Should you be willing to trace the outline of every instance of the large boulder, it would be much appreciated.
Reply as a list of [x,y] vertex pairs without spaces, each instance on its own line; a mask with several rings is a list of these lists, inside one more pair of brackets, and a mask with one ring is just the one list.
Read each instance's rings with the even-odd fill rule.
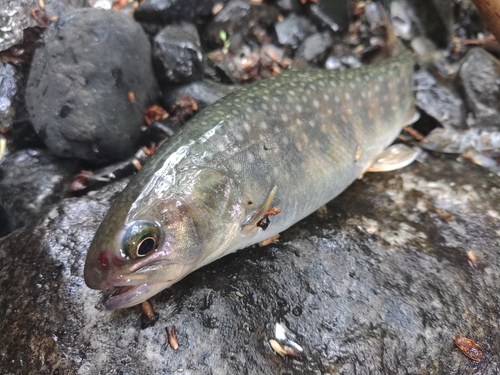
[[100,164],[125,158],[133,153],[139,137],[145,109],[157,94],[156,84],[152,68],[150,43],[140,25],[131,18],[119,12],[91,8],[76,10],[65,14],[47,28],[40,46],[36,51],[29,76],[26,98],[32,124],[49,149],[58,156],[83,159]]
[[[144,324],[140,307],[110,312],[104,310],[102,293],[87,288],[83,281],[83,266],[88,245],[107,208],[124,183],[116,183],[84,197],[62,200],[33,225],[0,240],[0,342],[0,373],[17,374],[73,373],[78,374],[313,374],[497,374],[500,361],[498,323],[500,276],[499,244],[500,240],[500,178],[475,165],[456,161],[454,157],[429,155],[426,160],[400,171],[383,174],[368,174],[327,205],[327,211],[312,215],[283,233],[279,243],[263,248],[251,247],[202,268],[150,300],[159,320],[153,325]],[[273,352],[268,341],[275,337],[275,323],[284,324],[304,351],[300,357],[283,359]],[[483,347],[483,360],[475,363],[463,355],[453,343],[454,335],[470,337]],[[170,348],[165,329],[176,327],[179,345],[177,352]]]

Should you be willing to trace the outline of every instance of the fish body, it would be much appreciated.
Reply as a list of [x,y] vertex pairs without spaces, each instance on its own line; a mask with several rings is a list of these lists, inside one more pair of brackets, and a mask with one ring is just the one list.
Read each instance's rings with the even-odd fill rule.
[[[398,54],[378,64],[344,71],[311,70],[286,72],[280,75],[248,86],[223,98],[201,112],[186,124],[182,130],[158,150],[115,201],[98,230],[90,247],[85,266],[85,281],[89,287],[102,290],[117,286],[119,291],[107,299],[106,306],[109,310],[138,304],[181,279],[191,272],[225,255],[274,236],[316,210],[339,194],[367,169],[376,157],[395,140],[404,124],[412,115],[414,109],[412,87],[413,57],[403,48]],[[280,214],[266,218],[269,207],[279,208]]]

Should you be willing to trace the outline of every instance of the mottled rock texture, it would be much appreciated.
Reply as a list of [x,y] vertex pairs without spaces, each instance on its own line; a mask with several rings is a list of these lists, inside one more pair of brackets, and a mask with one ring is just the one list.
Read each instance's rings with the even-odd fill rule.
[[[282,234],[279,243],[263,248],[254,247],[226,257],[196,272],[150,300],[159,318],[154,326],[142,328],[140,307],[113,312],[104,311],[102,293],[86,288],[82,276],[86,249],[111,200],[125,183],[117,183],[83,197],[64,199],[35,224],[0,240],[0,341],[0,373],[20,374],[74,373],[79,374],[175,374],[182,369],[184,374],[400,374],[497,374],[500,365],[498,323],[500,276],[500,178],[476,166],[454,157],[431,155],[401,171],[382,174],[368,174],[327,205],[327,212],[312,215]],[[281,359],[271,349],[267,341],[274,337],[274,325],[282,321],[296,336],[296,341],[305,349],[302,359]],[[482,346],[484,353],[482,362],[472,362],[453,345],[454,335],[470,337]],[[165,328],[176,326],[180,348],[176,352],[168,346]],[[470,250],[476,255],[478,265],[473,265],[466,255]]]

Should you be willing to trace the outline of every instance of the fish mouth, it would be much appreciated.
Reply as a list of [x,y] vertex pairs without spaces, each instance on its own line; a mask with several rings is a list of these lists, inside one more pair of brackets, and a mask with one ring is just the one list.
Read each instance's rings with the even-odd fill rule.
[[113,281],[111,281],[105,289],[111,287],[115,288],[106,300],[105,305],[106,309],[111,310],[120,309],[134,306],[143,302],[165,289],[169,287],[184,277],[188,273],[188,269],[181,264],[171,264],[160,268],[156,268],[154,273],[136,274],[121,276]]
[[150,298],[161,291],[171,286],[176,281],[166,281],[168,282],[148,283],[131,286],[118,286],[105,301],[105,306],[107,310],[113,310],[126,308],[134,306],[143,302]]

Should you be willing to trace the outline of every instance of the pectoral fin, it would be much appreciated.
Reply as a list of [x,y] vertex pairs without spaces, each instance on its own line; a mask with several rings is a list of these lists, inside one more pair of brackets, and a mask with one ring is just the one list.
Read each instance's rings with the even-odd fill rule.
[[250,216],[245,222],[243,226],[242,230],[244,234],[249,234],[261,228],[265,230],[267,227],[263,221],[269,217],[267,216],[272,216],[278,214],[280,210],[277,208],[273,208],[277,210],[270,210],[272,202],[276,194],[277,190],[277,186],[275,186],[260,209]]
[[404,125],[407,126],[411,125],[418,121],[420,118],[420,114],[416,108],[417,107],[413,107],[408,116],[406,120]]
[[391,171],[403,168],[414,162],[418,154],[416,151],[409,147],[403,144],[396,144],[389,147],[382,152],[373,163],[366,171],[369,172],[376,172]]

